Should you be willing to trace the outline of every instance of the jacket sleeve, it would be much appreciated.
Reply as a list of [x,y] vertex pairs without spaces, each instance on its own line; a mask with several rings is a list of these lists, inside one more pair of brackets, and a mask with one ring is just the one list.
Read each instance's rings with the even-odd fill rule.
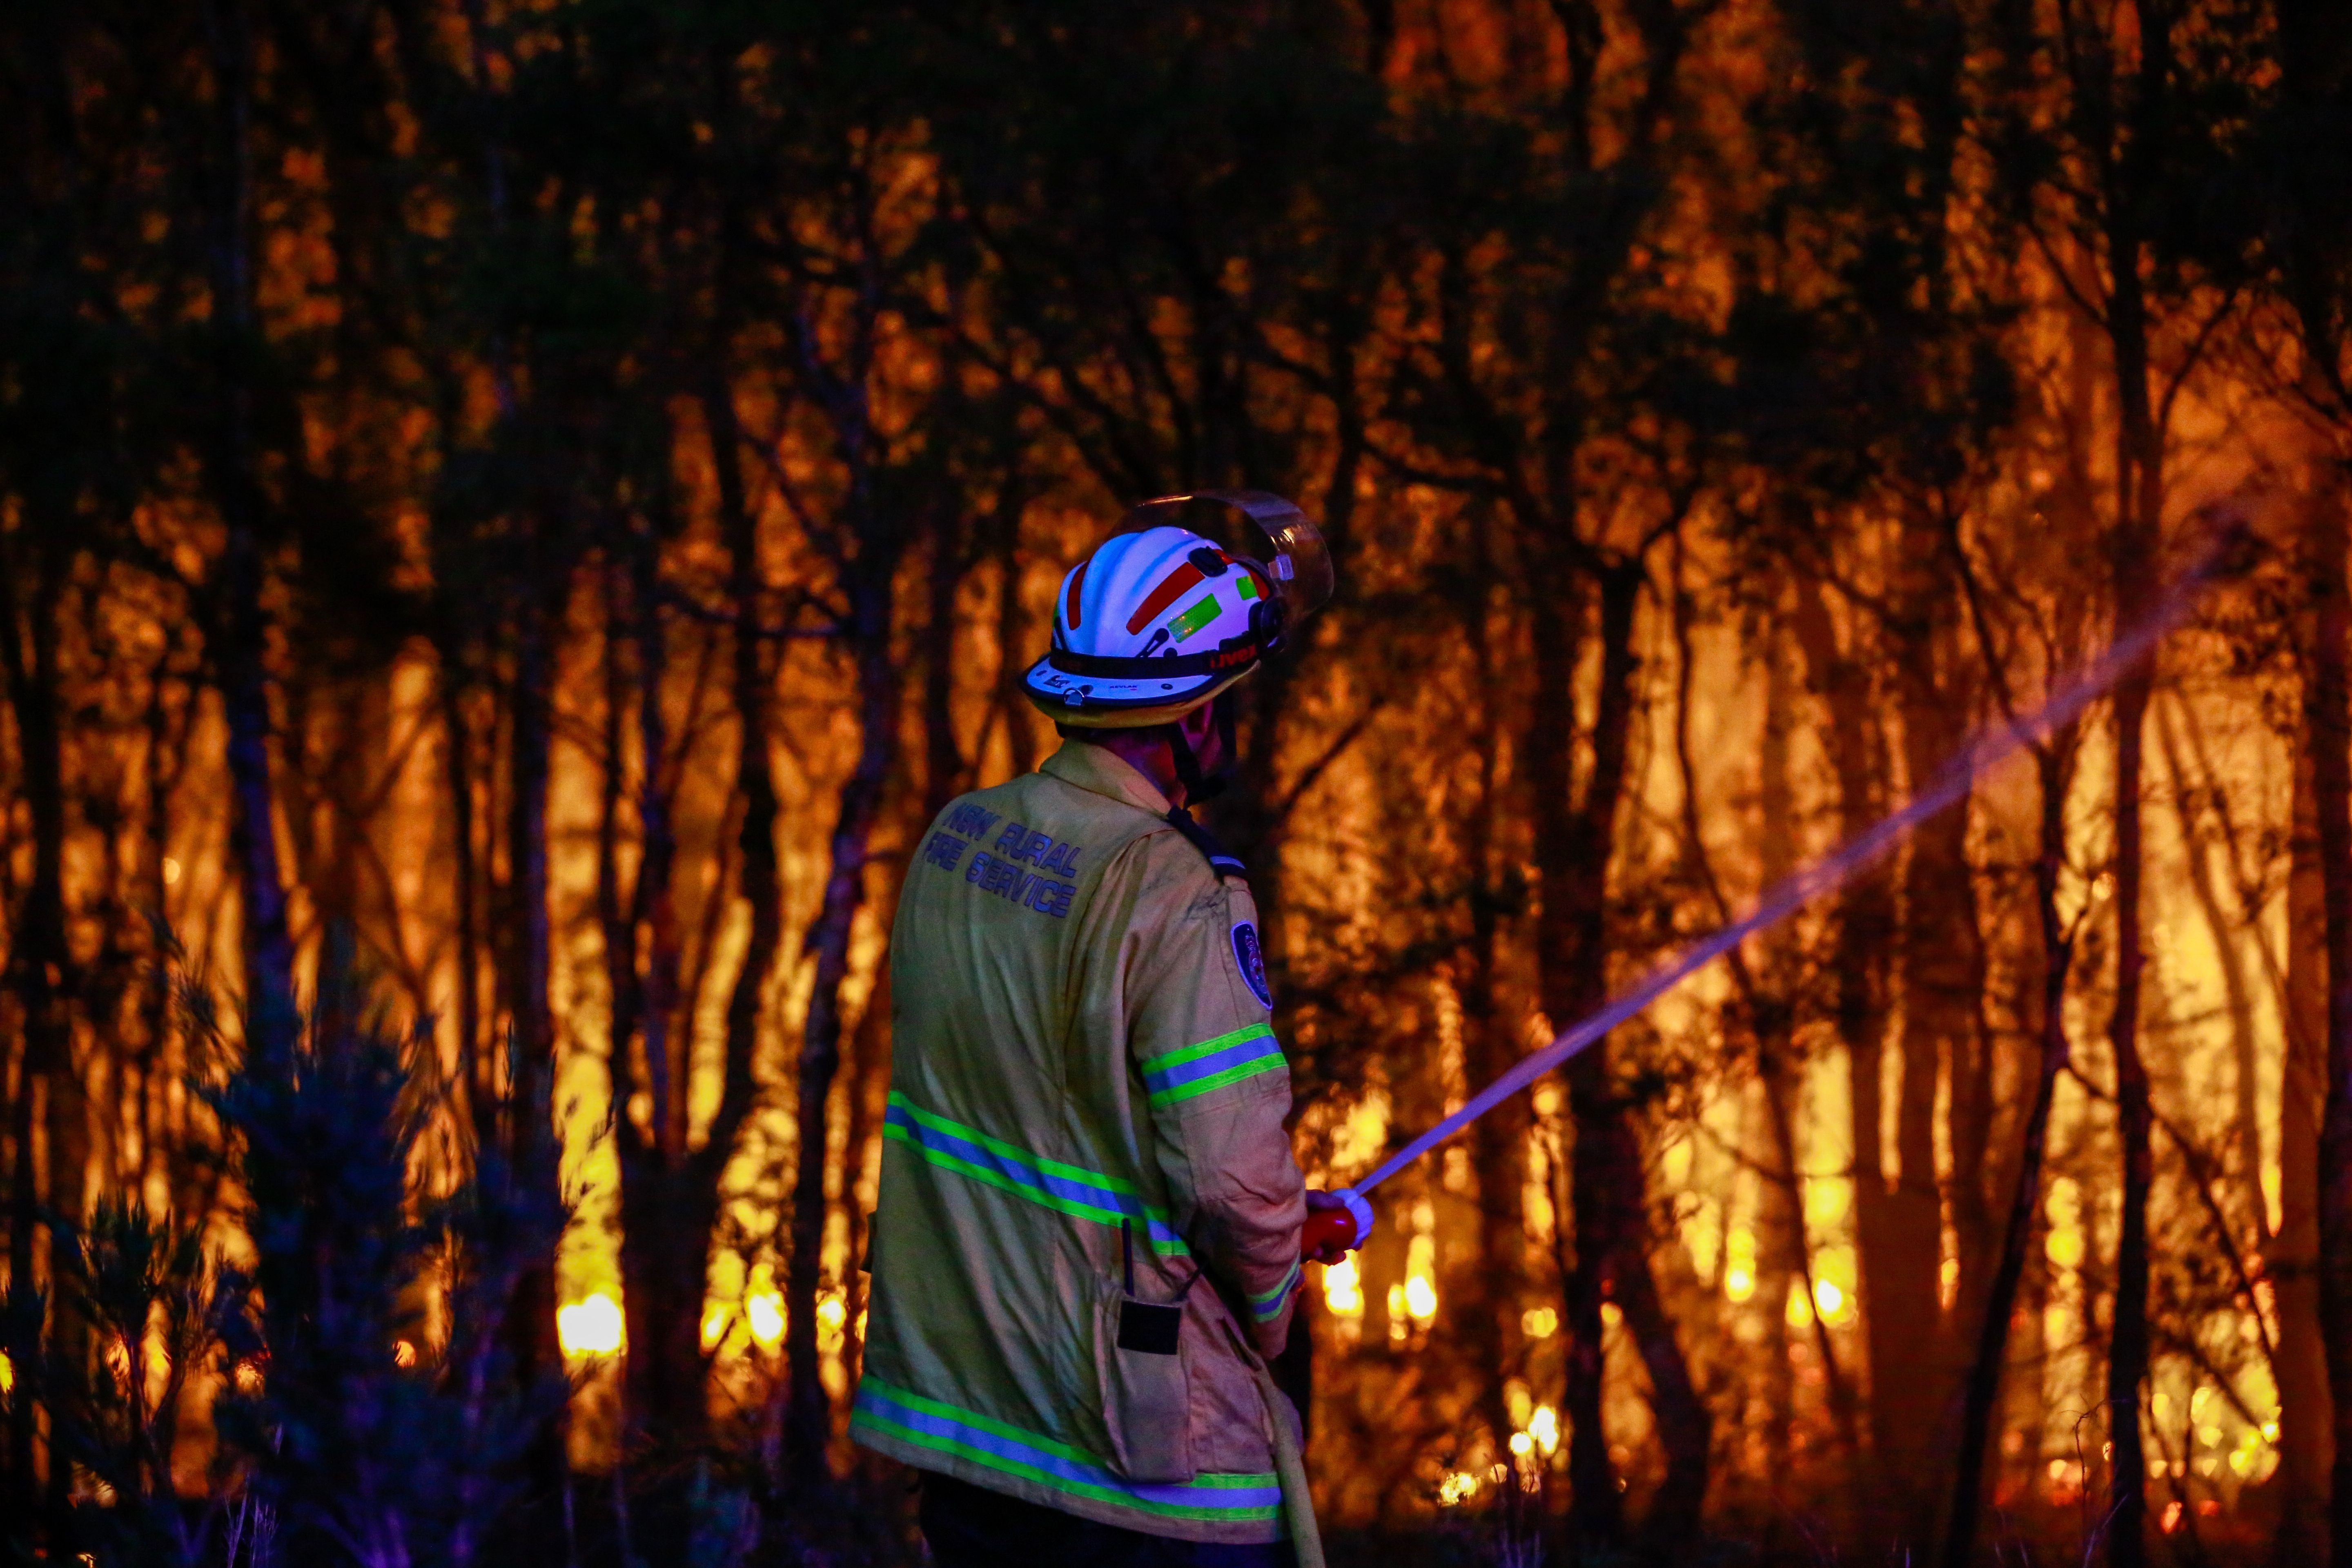
[[1245,1302],[1255,1342],[1269,1356],[1282,1349],[1301,1274],[1298,1248],[1305,1212],[1304,1185],[1284,1122],[1292,1102],[1288,1067],[1272,1030],[1251,895],[1240,885],[1213,877],[1192,847],[1169,834],[1154,843],[1142,920],[1132,930],[1128,980],[1129,1050],[1145,1089],[1178,1229],[1213,1279]]

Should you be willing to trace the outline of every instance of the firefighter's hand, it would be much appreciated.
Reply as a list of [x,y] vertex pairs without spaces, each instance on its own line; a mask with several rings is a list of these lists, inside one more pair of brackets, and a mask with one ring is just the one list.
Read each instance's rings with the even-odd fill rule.
[[1329,1193],[1311,1190],[1305,1194],[1308,1211],[1301,1237],[1300,1254],[1303,1259],[1328,1265],[1342,1261],[1348,1254],[1360,1247],[1369,1236],[1371,1216],[1369,1203],[1350,1191]]

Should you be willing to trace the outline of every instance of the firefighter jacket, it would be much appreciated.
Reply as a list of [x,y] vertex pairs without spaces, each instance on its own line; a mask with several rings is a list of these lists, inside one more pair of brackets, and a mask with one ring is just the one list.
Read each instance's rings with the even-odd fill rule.
[[1291,1100],[1288,1068],[1274,1037],[1250,891],[1171,819],[1169,804],[1141,773],[1105,748],[1073,741],[1030,774],[951,802],[915,849],[892,934],[893,1066],[873,1239],[867,1350],[850,1427],[856,1440],[897,1459],[1077,1515],[1159,1535],[1238,1544],[1285,1535],[1271,1422],[1297,1420],[1251,1358],[1282,1347],[1299,1283],[1304,1190],[1283,1123]]

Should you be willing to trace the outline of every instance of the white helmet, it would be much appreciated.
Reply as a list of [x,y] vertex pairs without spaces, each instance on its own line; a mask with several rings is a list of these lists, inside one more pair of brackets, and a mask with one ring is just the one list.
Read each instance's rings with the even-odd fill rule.
[[[1067,574],[1057,595],[1052,649],[1027,672],[1024,687],[1032,702],[1060,723],[1092,728],[1141,727],[1170,721],[1209,701],[1248,674],[1330,595],[1334,574],[1323,539],[1295,505],[1263,491],[1206,491],[1156,499],[1138,506],[1122,521],[1120,531]],[[1196,500],[1221,502],[1244,513],[1270,547],[1263,560],[1228,551],[1197,532],[1160,521]]]

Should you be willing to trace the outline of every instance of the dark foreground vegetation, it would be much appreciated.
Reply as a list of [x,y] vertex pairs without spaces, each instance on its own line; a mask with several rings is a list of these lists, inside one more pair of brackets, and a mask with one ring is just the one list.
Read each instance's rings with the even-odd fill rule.
[[890,1049],[887,928],[908,845],[954,795],[1033,766],[1055,739],[1017,694],[1063,569],[1137,499],[1214,484],[1297,496],[1332,539],[1342,590],[1299,656],[1246,688],[1242,787],[1214,826],[1250,862],[1310,1177],[1345,1182],[1656,960],[1883,813],[2138,616],[2222,511],[2252,531],[2260,559],[2084,719],[1984,776],[1883,870],[1807,910],[1386,1188],[1375,1244],[1307,1293],[1313,1483],[1342,1561],[2351,1564],[2352,1185],[2352,15],[2336,0],[88,0],[0,16],[0,1196],[8,1286],[0,1534],[20,1560],[106,1563],[883,1562],[908,1549],[907,1483],[845,1443]]

